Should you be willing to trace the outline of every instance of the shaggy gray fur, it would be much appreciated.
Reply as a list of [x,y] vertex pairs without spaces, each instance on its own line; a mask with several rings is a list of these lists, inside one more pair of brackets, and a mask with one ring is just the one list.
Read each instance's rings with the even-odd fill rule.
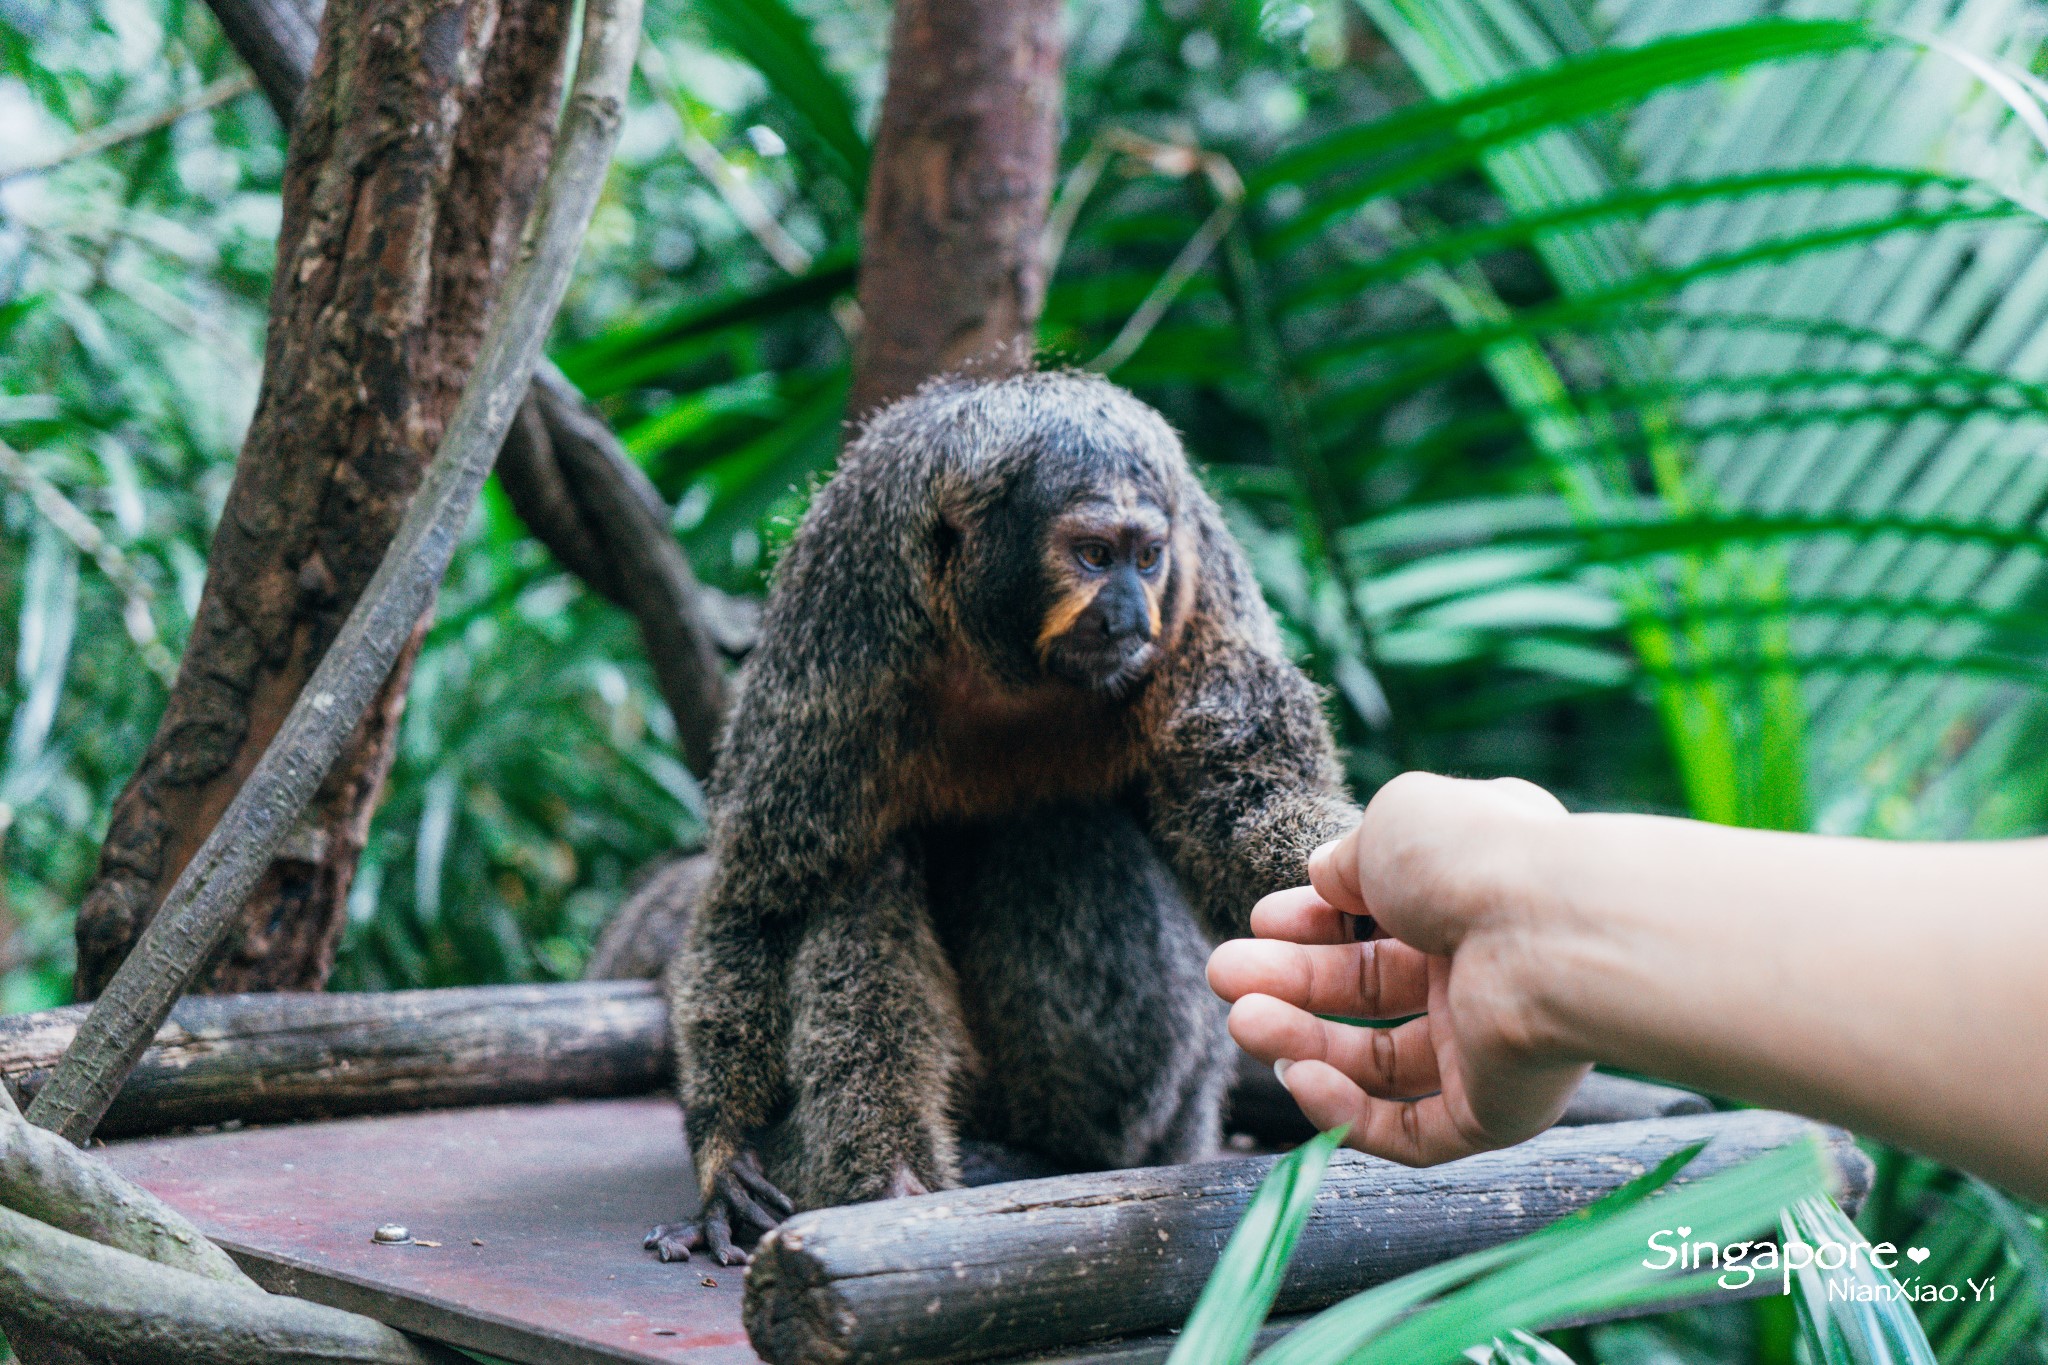
[[[779,567],[712,784],[714,875],[670,973],[683,1105],[706,1199],[704,1225],[649,1240],[666,1257],[707,1245],[725,1260],[733,1228],[767,1227],[792,1203],[807,1208],[956,1185],[962,1136],[1012,1143],[1072,1165],[1121,1165],[1196,1158],[1214,1146],[1231,1056],[1202,973],[1208,935],[1240,934],[1256,898],[1304,880],[1307,854],[1353,823],[1318,692],[1288,659],[1244,558],[1166,423],[1149,407],[1098,377],[1060,372],[989,382],[940,381],[876,416],[815,500]],[[1047,552],[1049,519],[1104,494],[1163,512],[1173,530],[1159,590],[1161,628],[1144,670],[1092,689],[1048,675],[1041,631],[1064,591]]]

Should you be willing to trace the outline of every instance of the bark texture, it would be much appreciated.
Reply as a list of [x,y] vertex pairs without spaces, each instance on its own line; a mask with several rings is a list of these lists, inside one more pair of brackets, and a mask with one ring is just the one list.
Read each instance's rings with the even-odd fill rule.
[[130,1365],[306,1365],[310,1362],[353,1362],[357,1365],[463,1365],[469,1358],[436,1343],[414,1340],[371,1318],[254,1287],[202,1277],[59,1230],[11,1209],[0,1208],[0,1311],[8,1320],[91,1359]]
[[[700,585],[669,529],[669,509],[617,437],[558,371],[545,363],[501,453],[497,471],[516,512],[538,540],[593,590],[636,618],[664,700],[674,715],[684,760],[699,777],[707,775],[728,695],[716,651],[743,652],[733,637],[745,635],[744,607]],[[289,127],[310,71],[321,0],[207,0],[237,53],[252,67],[279,118]]]
[[[184,999],[159,1029],[96,1131],[107,1137],[133,1136],[228,1122],[267,1123],[445,1107],[645,1094],[670,1083],[674,1059],[665,1006],[653,981],[631,977],[659,975],[663,960],[621,944],[616,980],[355,994],[271,993]],[[83,1005],[0,1018],[0,1088],[31,1102],[39,1095],[89,1012]],[[1705,1113],[1709,1103],[1691,1092],[1597,1073],[1587,1079],[1565,1110],[1559,1126],[1580,1126]],[[1314,1131],[1270,1069],[1245,1058],[1230,1094],[1229,1129],[1276,1145],[1297,1142]],[[687,920],[650,919],[644,932],[666,942]],[[0,1137],[0,1204],[24,1207],[8,1196],[5,1139]],[[704,867],[683,863],[678,874],[701,886]]]
[[859,296],[863,319],[849,414],[858,421],[939,373],[965,369],[998,373],[1028,368],[1046,284],[1041,239],[1057,167],[1064,48],[1059,0],[898,0],[893,19],[887,82],[866,197]]
[[[115,809],[99,872],[78,917],[78,994],[89,999],[101,990],[263,751],[381,558],[457,401],[550,150],[568,8],[535,0],[334,0],[324,15],[320,50],[292,132],[262,391],[209,559],[208,580],[182,666],[153,745]],[[317,988],[329,970],[351,878],[388,762],[418,632],[298,828],[260,882],[199,989],[224,991]]]
[[254,74],[269,103],[287,129],[293,124],[297,104],[304,90],[317,49],[321,6],[314,0],[208,0],[228,40]]
[[[651,985],[637,981],[368,993],[270,993],[185,999],[177,1004],[95,1131],[99,1137],[123,1137],[226,1122],[281,1123],[357,1114],[651,1093],[665,1084],[673,1068],[664,1007]],[[88,1010],[72,1007],[0,1019],[0,1079],[30,1103],[43,1088]],[[0,1204],[26,1207],[9,1197],[7,1126],[0,1120]]]
[[[744,1319],[752,1348],[771,1365],[931,1365],[1070,1349],[1079,1343],[1165,1330],[1184,1322],[1273,1160],[1246,1159],[1063,1177],[799,1213],[763,1238],[745,1277]],[[1869,1188],[1872,1165],[1848,1133],[1771,1111],[1742,1111],[1548,1132],[1514,1147],[1419,1171],[1345,1151],[1332,1161],[1294,1250],[1273,1311],[1308,1312],[1412,1272],[1532,1233],[1592,1203],[1687,1146],[1706,1145],[1673,1183],[1687,1185],[1792,1143],[1814,1143],[1842,1206],[1854,1211]]]

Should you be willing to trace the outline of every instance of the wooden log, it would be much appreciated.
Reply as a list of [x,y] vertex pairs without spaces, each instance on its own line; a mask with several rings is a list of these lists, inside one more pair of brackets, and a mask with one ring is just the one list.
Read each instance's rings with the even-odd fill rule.
[[[1713,1107],[1706,1098],[1691,1091],[1596,1072],[1587,1077],[1559,1120],[1559,1125],[1568,1127],[1705,1113]],[[1246,1054],[1240,1054],[1238,1071],[1229,1094],[1226,1122],[1227,1131],[1246,1133],[1266,1143],[1278,1145],[1304,1142],[1316,1131],[1270,1068]]]
[[1714,1105],[1705,1097],[1690,1090],[1597,1072],[1588,1075],[1558,1121],[1562,1127],[1637,1121],[1650,1118],[1686,1116],[1711,1112]]
[[585,980],[658,980],[684,940],[695,905],[701,900],[716,866],[711,854],[699,853],[669,857],[639,875],[636,884],[601,930],[582,975]]
[[[764,1239],[748,1272],[744,1316],[751,1344],[769,1365],[947,1362],[1029,1354],[1081,1342],[1157,1331],[1183,1321],[1273,1159],[1251,1159],[1041,1180],[800,1214]],[[1596,1200],[1688,1144],[1712,1139],[1684,1176],[1694,1180],[1800,1138],[1823,1136],[1844,1203],[1854,1208],[1868,1187],[1871,1165],[1847,1134],[1781,1113],[1743,1111],[1551,1131],[1519,1147],[1421,1171],[1344,1152],[1332,1163],[1279,1295],[1276,1312],[1302,1312],[1447,1259],[1522,1236]]]
[[[256,1123],[455,1106],[643,1093],[665,1086],[673,1068],[665,1011],[654,983],[636,980],[356,994],[291,993],[194,997],[181,1001],[115,1102],[102,1131],[109,1136],[133,1136],[234,1121]],[[76,1007],[0,1018],[0,1080],[26,1103],[33,1099],[87,1011]],[[1690,1092],[1595,1074],[1575,1097],[1562,1122],[1567,1125],[1671,1116],[1705,1110],[1707,1103]],[[1304,1140],[1313,1130],[1270,1070],[1246,1056],[1230,1095],[1230,1129],[1278,1146]]]
[[[97,1130],[109,1137],[234,1121],[256,1123],[455,1106],[644,1093],[659,1088],[672,1070],[665,1007],[649,982],[595,982],[356,994],[290,993],[185,998],[176,1006]],[[74,1007],[0,1019],[0,1075],[26,1103],[40,1090],[89,1007]]]

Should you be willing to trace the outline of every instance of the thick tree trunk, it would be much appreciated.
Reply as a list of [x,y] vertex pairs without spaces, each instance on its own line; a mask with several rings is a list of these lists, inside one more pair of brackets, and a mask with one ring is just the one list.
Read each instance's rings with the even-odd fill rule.
[[[562,564],[596,592],[636,617],[664,701],[673,714],[684,761],[700,777],[707,774],[728,697],[717,652],[734,632],[734,605],[700,585],[669,529],[669,509],[617,438],[560,373],[544,365],[500,456],[498,474],[518,516]],[[256,74],[273,108],[288,127],[309,75],[321,0],[207,0],[228,39]]]
[[[210,556],[207,584],[182,667],[154,742],[115,808],[97,879],[78,917],[78,993],[89,998],[103,986],[254,764],[379,561],[455,406],[546,161],[559,94],[567,7],[530,0],[334,0],[323,19],[320,51],[291,136],[262,392]],[[242,922],[202,985],[213,991],[313,988],[325,981],[368,819],[386,773],[411,658],[409,648],[287,847],[246,903]]]
[[858,421],[938,373],[963,369],[998,373],[1028,366],[1045,287],[1041,239],[1057,166],[1063,71],[1062,9],[1057,0],[898,0],[893,21],[887,81],[866,199],[859,295],[863,318],[849,413]]

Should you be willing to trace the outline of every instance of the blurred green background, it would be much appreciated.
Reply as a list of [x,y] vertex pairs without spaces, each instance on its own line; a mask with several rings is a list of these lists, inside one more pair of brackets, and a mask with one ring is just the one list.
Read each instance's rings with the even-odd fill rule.
[[[1228,507],[1304,665],[1325,684],[1359,795],[1404,767],[1530,777],[1576,806],[1667,811],[1756,826],[1903,837],[2005,837],[2048,825],[2044,716],[2048,264],[2039,199],[2048,129],[2035,86],[2048,12],[2037,0],[1772,4],[1762,0],[1072,0],[1068,104],[1044,355],[1107,369],[1170,415]],[[0,1012],[67,1001],[71,912],[90,876],[108,809],[147,743],[200,589],[207,540],[256,391],[283,137],[202,5],[183,0],[0,4],[0,717]],[[873,0],[655,0],[622,148],[552,347],[674,506],[674,527],[708,583],[754,594],[840,440],[859,207],[888,14]],[[454,566],[410,693],[399,756],[354,893],[337,988],[571,978],[638,867],[701,836],[700,802],[627,620],[550,562],[492,487]],[[1927,1164],[1888,1155],[1866,1222],[1898,1240],[1950,1238],[1943,1266],[2001,1267],[1997,1304],[1923,1312],[1943,1360],[2040,1358],[2047,1273],[2036,1216]],[[1581,1358],[1623,1361],[1794,1359],[1790,1304],[1578,1333]],[[157,125],[102,145],[128,119]]]

